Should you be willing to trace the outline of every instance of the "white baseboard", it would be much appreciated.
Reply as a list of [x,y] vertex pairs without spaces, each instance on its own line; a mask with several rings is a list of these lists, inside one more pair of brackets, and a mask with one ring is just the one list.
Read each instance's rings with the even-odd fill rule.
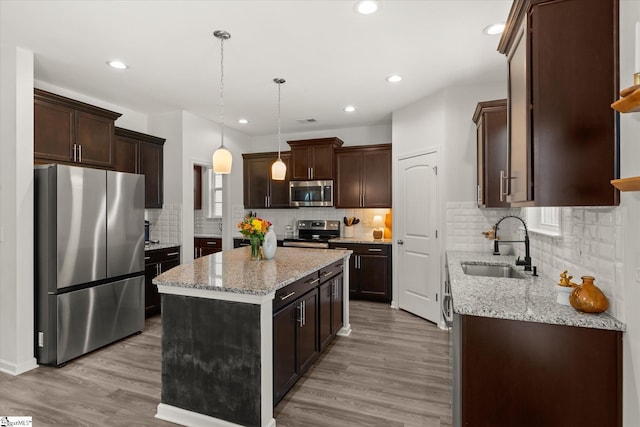
[[36,358],[31,358],[27,360],[18,364],[4,360],[0,360],[0,371],[6,373],[10,375],[16,376],[31,370],[37,368],[38,366]]
[[[157,412],[155,418],[185,426],[194,427],[242,427],[240,425],[216,418],[187,410],[170,405],[160,403],[157,408]],[[276,421],[272,418],[263,422],[262,427],[276,427]]]
[[338,330],[336,334],[340,336],[348,336],[351,334],[352,330],[351,325],[349,324],[344,326],[339,330]]

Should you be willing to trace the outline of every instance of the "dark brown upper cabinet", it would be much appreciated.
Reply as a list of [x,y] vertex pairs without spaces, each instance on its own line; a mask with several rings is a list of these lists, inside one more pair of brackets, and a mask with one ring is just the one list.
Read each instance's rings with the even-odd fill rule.
[[334,155],[334,149],[343,145],[343,141],[335,137],[325,138],[291,141],[287,141],[291,148],[291,158],[290,162],[291,170],[290,180],[329,180],[334,179],[333,163]]
[[265,153],[251,153],[243,154],[243,199],[245,209],[254,208],[289,208],[289,185],[291,169],[290,168],[290,152],[281,152],[281,158],[287,167],[284,181],[271,180],[271,166],[277,160],[278,156],[277,152],[267,152]]
[[38,89],[34,89],[34,157],[36,161],[92,166],[109,169],[113,167],[114,161],[114,122],[121,114],[94,106]]
[[391,146],[390,144],[382,144],[378,145],[337,148],[335,152],[335,206],[339,208],[390,208],[392,204]]
[[163,146],[165,139],[117,127],[115,129],[115,155],[114,168],[118,171],[142,174],[145,176],[145,208],[162,208],[163,202]]
[[479,207],[496,208],[510,206],[506,201],[503,179],[501,188],[501,178],[506,172],[508,145],[507,122],[507,99],[502,99],[478,103],[474,114],[473,120],[477,127],[477,203]]
[[512,6],[498,50],[508,57],[508,118],[509,151],[506,175],[503,183],[508,195],[507,200],[513,206],[607,206],[619,204],[619,193],[609,182],[619,176],[619,138],[617,130],[617,113],[609,107],[617,98],[619,87],[619,31],[618,0],[515,0]]

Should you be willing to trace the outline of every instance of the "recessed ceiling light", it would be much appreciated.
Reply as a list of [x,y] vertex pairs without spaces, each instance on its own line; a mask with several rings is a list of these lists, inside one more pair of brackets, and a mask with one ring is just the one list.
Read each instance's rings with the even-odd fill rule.
[[488,35],[498,35],[503,33],[505,27],[505,23],[496,23],[483,28],[483,32]]
[[345,112],[352,112],[356,111],[356,108],[354,106],[348,105],[350,106],[346,106],[344,109]]
[[400,82],[402,79],[403,78],[399,75],[391,75],[386,78],[386,79],[388,82],[393,83]]
[[379,6],[378,1],[374,0],[363,0],[358,2],[357,2],[355,6],[355,10],[359,13],[365,15],[373,14],[378,10]]
[[107,64],[111,67],[117,69],[125,69],[129,68],[128,65],[121,61],[117,60],[112,60],[107,62]]
[[248,120],[244,118],[242,118],[238,120],[238,123],[243,124],[248,124]]

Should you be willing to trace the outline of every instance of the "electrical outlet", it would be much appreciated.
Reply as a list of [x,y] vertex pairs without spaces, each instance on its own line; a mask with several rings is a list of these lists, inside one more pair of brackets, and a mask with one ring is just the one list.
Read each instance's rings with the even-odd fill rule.
[[44,336],[43,332],[38,332],[38,346],[40,347],[44,347]]

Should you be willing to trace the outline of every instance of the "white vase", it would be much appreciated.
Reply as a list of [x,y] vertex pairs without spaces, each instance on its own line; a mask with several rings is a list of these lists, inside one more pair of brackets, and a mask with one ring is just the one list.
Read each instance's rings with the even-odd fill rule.
[[263,255],[265,259],[270,259],[274,257],[277,247],[277,237],[272,228],[264,235],[264,240],[262,245]]
[[352,226],[345,226],[344,229],[344,237],[349,238],[353,238],[354,236],[354,231]]

